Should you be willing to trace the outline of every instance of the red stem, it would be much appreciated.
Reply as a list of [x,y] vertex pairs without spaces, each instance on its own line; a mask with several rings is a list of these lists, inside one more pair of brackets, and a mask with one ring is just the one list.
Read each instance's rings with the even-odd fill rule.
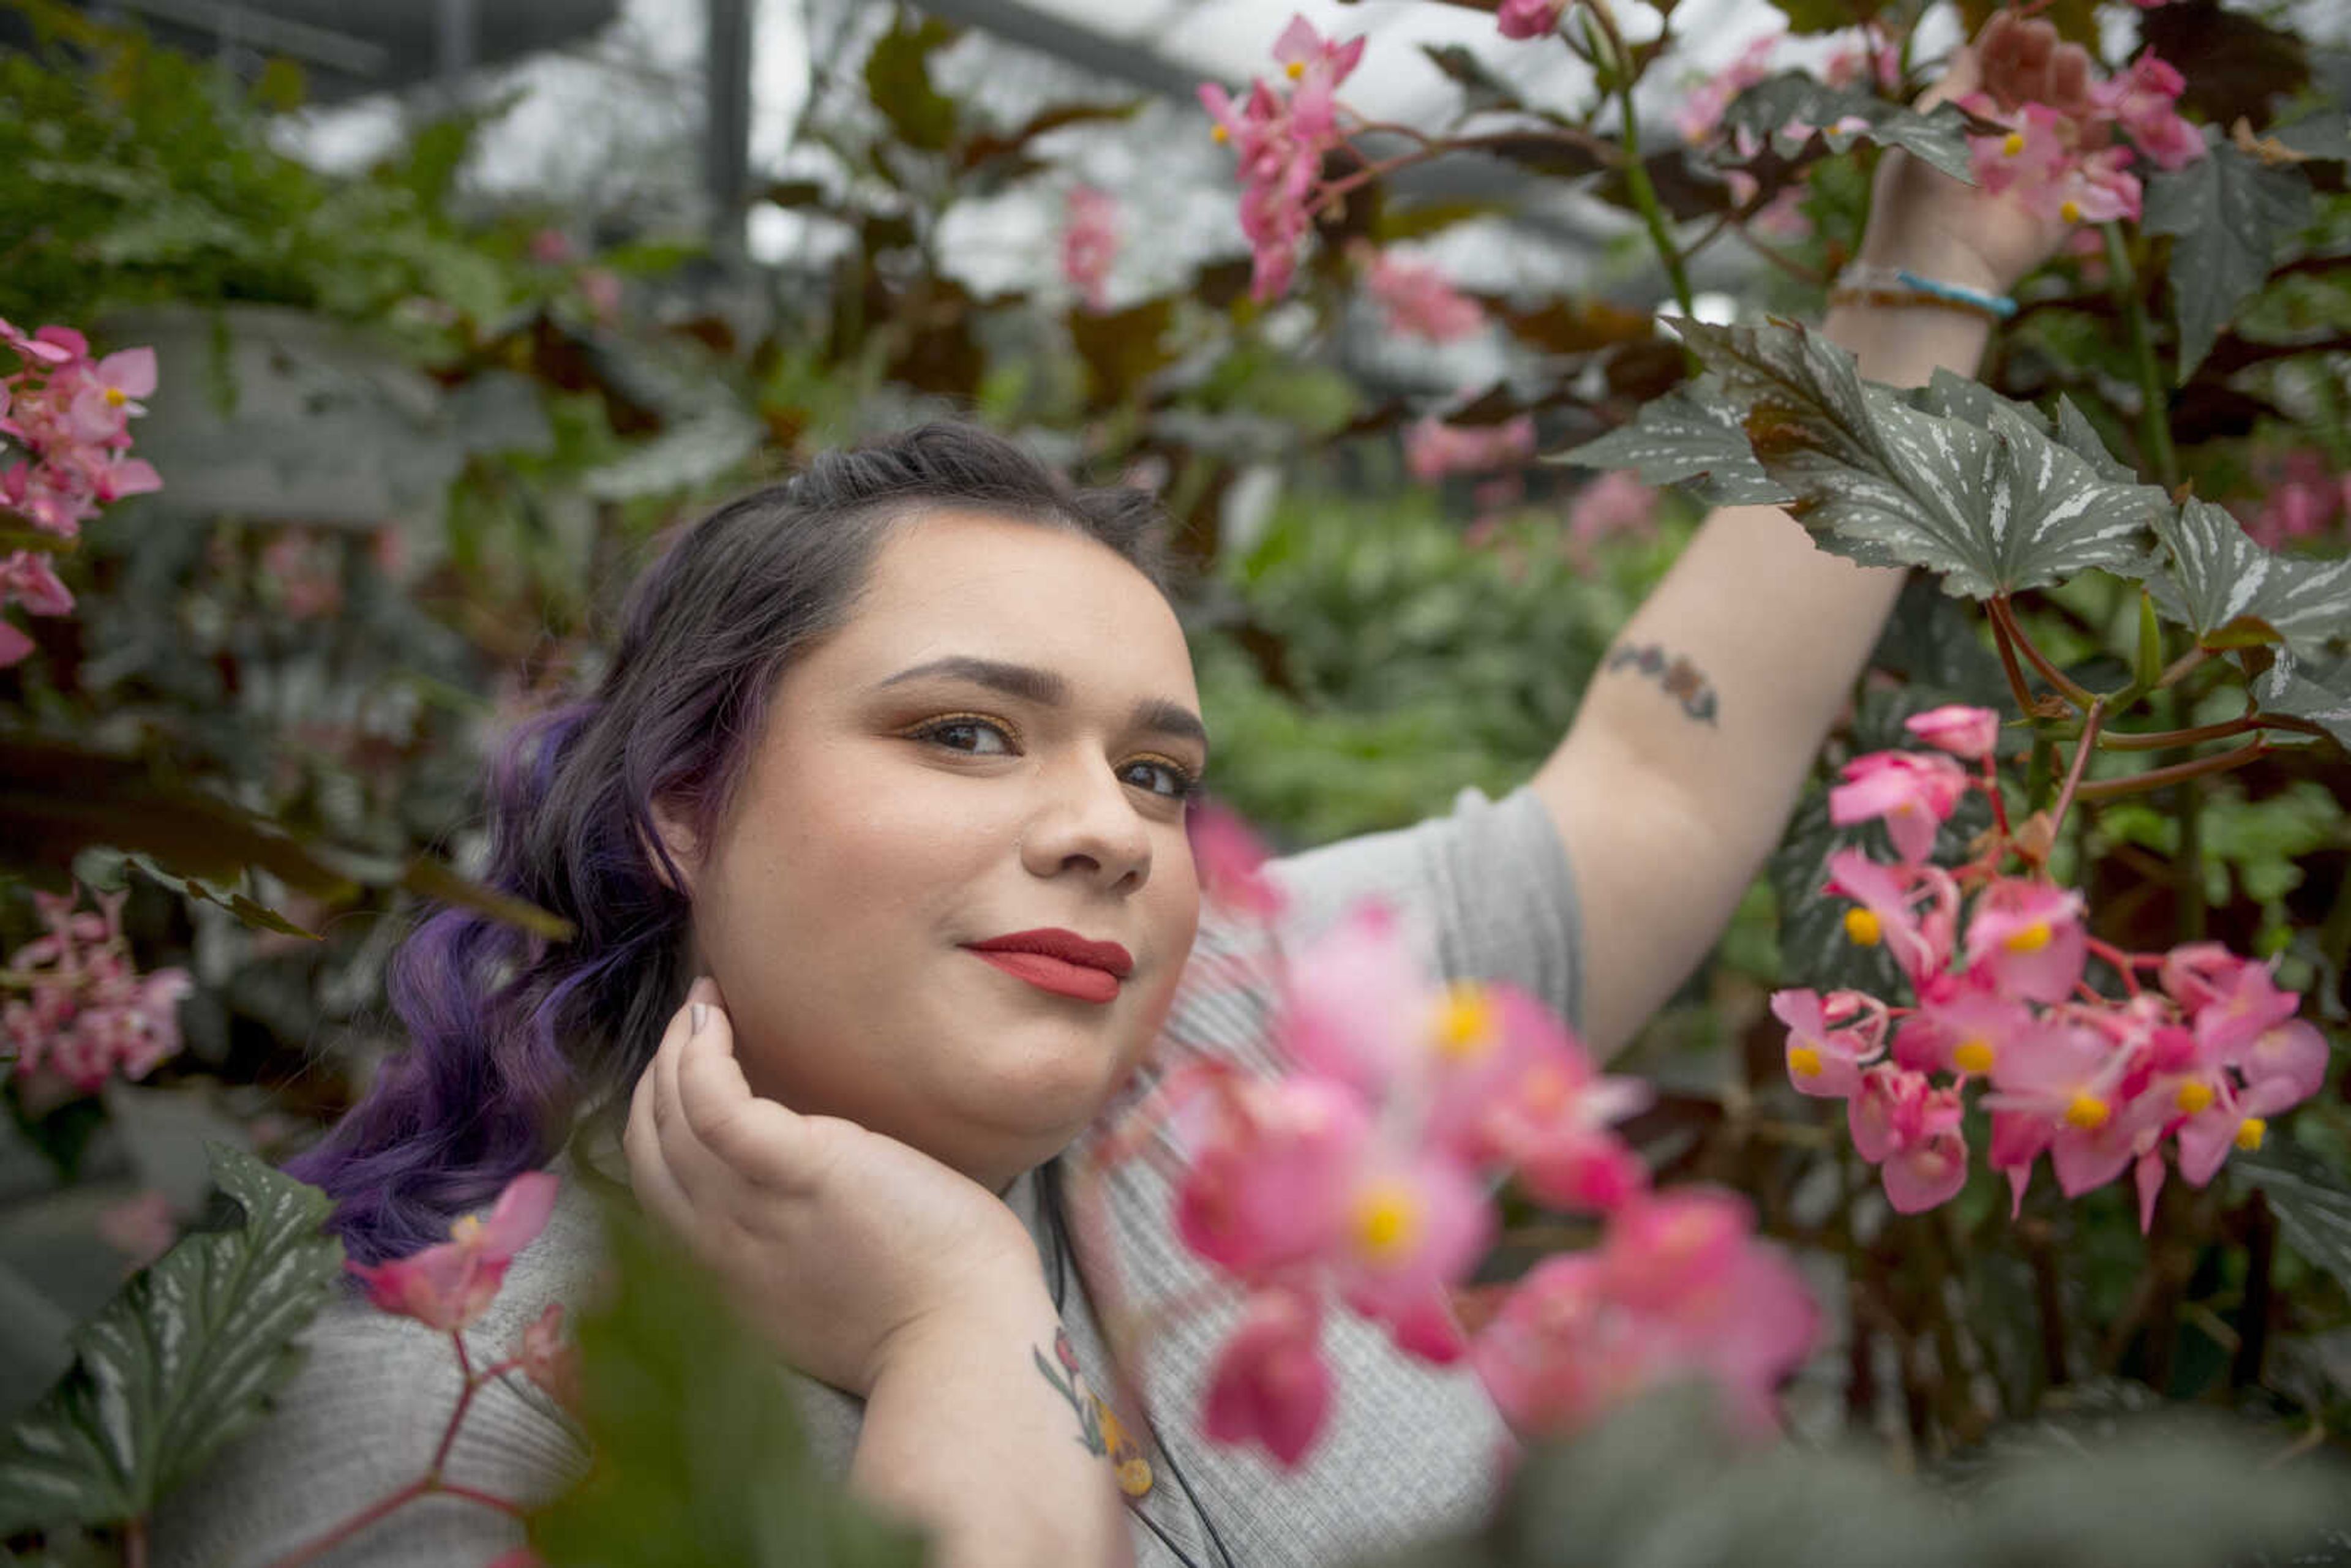
[[1982,775],[1981,788],[1990,800],[1997,831],[2003,841],[2012,836],[1997,771],[1995,757],[1988,751],[1981,760]]
[[327,1533],[273,1561],[267,1568],[291,1568],[312,1561],[392,1512],[432,1490],[427,1477],[420,1477],[343,1521]]
[[2255,714],[2231,720],[2196,727],[2160,732],[2107,732],[2099,742],[2105,749],[2125,751],[2168,749],[2248,733],[2262,727],[2262,716]]
[[2052,810],[2050,832],[2053,845],[2081,785],[2089,758],[2095,747],[2105,715],[2104,697],[2093,698],[2086,716],[2082,736],[2060,794]]
[[2076,706],[2086,708],[2095,700],[2095,695],[2063,674],[2027,637],[2014,618],[2012,608],[2006,596],[2002,595],[1986,602],[1994,619],[2004,622],[2023,655],[2045,679]]
[[458,1398],[428,1467],[426,1476],[428,1480],[436,1482],[454,1444],[460,1427],[481,1384],[474,1373],[461,1331],[452,1330],[450,1333],[464,1381]]
[[2017,660],[2012,632],[2003,620],[1987,602],[1987,612],[1994,634],[1995,643],[2014,699],[2022,716],[2030,720],[2034,715],[2035,704]]
[[465,1486],[444,1481],[434,1484],[429,1490],[481,1505],[517,1518],[522,1517],[526,1511],[524,1505],[515,1500],[499,1497]]
[[2088,951],[2105,961],[2119,974],[2130,996],[2136,998],[2143,988],[2136,978],[2134,956],[2116,946],[2092,936],[2085,939]]
[[124,1568],[146,1568],[149,1554],[148,1519],[141,1513],[126,1521],[124,1538]]
[[2083,784],[2076,794],[2083,799],[2107,799],[2149,790],[2183,780],[2230,770],[2254,762],[2270,749],[2266,740],[2257,738],[2246,746],[2174,766],[2152,769],[2126,778]]

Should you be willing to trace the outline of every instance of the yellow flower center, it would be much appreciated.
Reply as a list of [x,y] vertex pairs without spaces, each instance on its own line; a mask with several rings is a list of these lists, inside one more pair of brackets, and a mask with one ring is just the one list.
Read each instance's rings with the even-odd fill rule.
[[2199,1081],[2190,1081],[2180,1085],[2175,1096],[2176,1107],[2184,1114],[2196,1114],[2209,1108],[2215,1099],[2215,1092],[2209,1084]]
[[1789,1065],[1797,1075],[1808,1078],[1820,1076],[1824,1070],[1824,1063],[1821,1052],[1812,1046],[1792,1046],[1786,1054]]
[[2029,954],[2040,951],[2049,945],[2053,934],[2046,920],[2037,920],[2010,935],[2004,941],[2003,945],[2009,952],[2019,954]]
[[2082,211],[2078,204],[2069,199],[2061,204],[2060,215],[2068,225],[2081,222]]
[[1882,939],[1882,923],[1875,913],[1865,908],[1856,907],[1847,911],[1844,918],[1844,925],[1849,939],[1858,946],[1872,946],[1878,945]]
[[1227,127],[1221,123],[1217,123],[1212,128],[1211,136],[1216,142],[1222,143],[1227,142],[1229,139],[1229,132]]
[[2239,1149],[2248,1152],[2257,1151],[2262,1145],[2266,1133],[2266,1123],[2263,1118],[2246,1118],[2236,1132],[2234,1142]]
[[120,388],[107,387],[104,392],[104,399],[110,406],[120,407],[124,406],[129,401],[128,396]]
[[1458,1063],[1484,1056],[1497,1041],[1497,1009],[1489,994],[1483,988],[1471,984],[1460,984],[1450,987],[1439,1007],[1434,1030],[1434,1042],[1439,1056]]
[[1396,1183],[1376,1185],[1358,1197],[1354,1208],[1354,1238],[1360,1250],[1374,1263],[1390,1261],[1409,1251],[1418,1237],[1423,1219],[1418,1200],[1410,1190]]
[[478,1242],[485,1229],[483,1222],[476,1215],[467,1214],[457,1218],[452,1225],[451,1233],[453,1239],[461,1244],[471,1245]]
[[1987,1074],[1991,1071],[1995,1059],[1995,1051],[1991,1042],[1980,1036],[1965,1039],[1952,1051],[1953,1065],[1962,1072],[1979,1075]]
[[1288,78],[1294,81],[1301,79],[1306,71],[1304,62],[1292,61],[1284,68]]
[[2095,1130],[2104,1124],[2110,1115],[2110,1109],[2105,1100],[2085,1092],[2076,1093],[2065,1111],[2064,1119],[2069,1124],[2083,1130]]
[[2026,137],[2020,131],[2011,131],[2004,139],[2002,144],[2002,152],[2005,156],[2013,157],[2020,156],[2026,147]]

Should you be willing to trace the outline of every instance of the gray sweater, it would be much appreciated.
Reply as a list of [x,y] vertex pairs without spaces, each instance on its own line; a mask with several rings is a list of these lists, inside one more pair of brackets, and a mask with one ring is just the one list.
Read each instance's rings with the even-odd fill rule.
[[[1156,1480],[1134,1506],[1135,1558],[1147,1568],[1220,1568],[1203,1515],[1238,1565],[1330,1563],[1472,1521],[1484,1507],[1507,1433],[1467,1370],[1432,1368],[1396,1353],[1381,1330],[1334,1309],[1325,1331],[1337,1391],[1327,1431],[1300,1470],[1284,1473],[1257,1450],[1212,1447],[1196,1431],[1207,1371],[1234,1309],[1184,1315],[1150,1343],[1137,1380],[1151,1426],[1140,1434]],[[1466,790],[1451,814],[1408,830],[1359,838],[1277,862],[1289,904],[1271,949],[1259,933],[1206,916],[1181,994],[1148,1066],[1097,1125],[1107,1125],[1173,1063],[1205,1051],[1268,1069],[1269,954],[1321,928],[1358,896],[1376,893],[1407,914],[1427,939],[1431,967],[1445,977],[1503,979],[1528,988],[1572,1020],[1579,990],[1578,914],[1567,857],[1541,803],[1523,789],[1497,803]],[[308,1333],[308,1359],[266,1422],[233,1445],[159,1513],[153,1538],[161,1568],[253,1568],[317,1535],[419,1474],[440,1436],[459,1385],[448,1342],[421,1326],[349,1301],[329,1308]],[[1104,1194],[1109,1235],[1079,1238],[1061,1291],[1063,1321],[1092,1385],[1113,1388],[1095,1308],[1135,1309],[1195,1291],[1207,1277],[1175,1236],[1170,1186],[1143,1159],[1113,1166]],[[453,1481],[528,1504],[550,1499],[583,1473],[589,1456],[578,1428],[537,1387],[517,1375],[483,1391],[460,1434],[446,1473]],[[592,1203],[569,1186],[545,1233],[517,1260],[496,1305],[467,1335],[476,1363],[504,1356],[547,1302],[584,1300],[601,1256]],[[523,1542],[518,1523],[475,1502],[434,1497],[411,1505],[356,1536],[325,1561],[355,1568],[477,1568]],[[858,1437],[861,1403],[820,1383],[788,1382],[818,1458],[844,1475]],[[1050,1277],[1056,1259],[1031,1172],[1006,1195],[1037,1236]]]

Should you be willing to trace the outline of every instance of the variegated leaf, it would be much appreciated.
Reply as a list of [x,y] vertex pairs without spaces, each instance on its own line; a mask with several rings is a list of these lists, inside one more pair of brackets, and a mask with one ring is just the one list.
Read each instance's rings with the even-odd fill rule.
[[2272,666],[2256,680],[2252,690],[2262,711],[2300,718],[2319,725],[2340,744],[2351,748],[2351,654],[2338,653],[2308,660],[2297,659],[2290,648],[2279,651]]
[[1546,461],[1595,467],[1631,469],[1650,485],[1687,484],[1706,500],[1718,505],[1782,502],[1790,498],[1787,490],[1772,483],[1758,465],[1740,422],[1741,404],[1724,396],[1719,387],[1702,382],[1677,390],[1646,403],[1633,421],[1590,442],[1547,457]]
[[2148,585],[2163,612],[2194,630],[2201,645],[2220,650],[2281,642],[2304,653],[2351,635],[2351,561],[2274,555],[2250,538],[2231,515],[2217,505],[2191,498],[2179,512],[2158,522],[2157,530],[2170,559],[2167,569],[2151,579]]
[[1979,598],[2045,585],[2093,568],[2137,577],[2147,569],[2146,532],[2168,505],[2159,489],[2107,479],[2092,463],[2045,434],[2038,415],[2001,400],[1942,396],[1944,407],[1968,406],[1971,418],[1929,413],[1885,389],[1863,383],[1845,352],[1797,327],[1718,328],[1685,321],[1677,327],[1730,395],[1747,402],[1746,430],[1763,470],[1797,497],[1791,508],[1833,549],[1866,564],[1919,566],[1944,575],[1949,592]]
[[1771,141],[1779,152],[1792,152],[1800,140],[1786,133],[1792,122],[1821,132],[1833,152],[1844,152],[1857,137],[1883,146],[1899,147],[1963,183],[1975,183],[1966,137],[1966,120],[1955,105],[1939,105],[1926,114],[1858,89],[1834,86],[1803,70],[1780,72],[1744,89],[1724,111],[1725,127]]

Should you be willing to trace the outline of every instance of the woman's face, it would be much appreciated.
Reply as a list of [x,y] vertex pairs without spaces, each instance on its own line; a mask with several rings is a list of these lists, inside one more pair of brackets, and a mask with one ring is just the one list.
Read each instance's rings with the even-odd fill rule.
[[1067,1145],[1132,1069],[1164,1019],[1194,935],[1199,896],[1185,829],[1185,791],[1207,761],[1188,651],[1171,607],[1142,574],[1104,546],[1073,533],[980,515],[945,512],[900,527],[882,548],[845,625],[797,659],[779,681],[737,795],[704,854],[686,849],[700,961],[724,996],[751,1087],[800,1111],[847,1117],[924,1150],[995,1189]]

